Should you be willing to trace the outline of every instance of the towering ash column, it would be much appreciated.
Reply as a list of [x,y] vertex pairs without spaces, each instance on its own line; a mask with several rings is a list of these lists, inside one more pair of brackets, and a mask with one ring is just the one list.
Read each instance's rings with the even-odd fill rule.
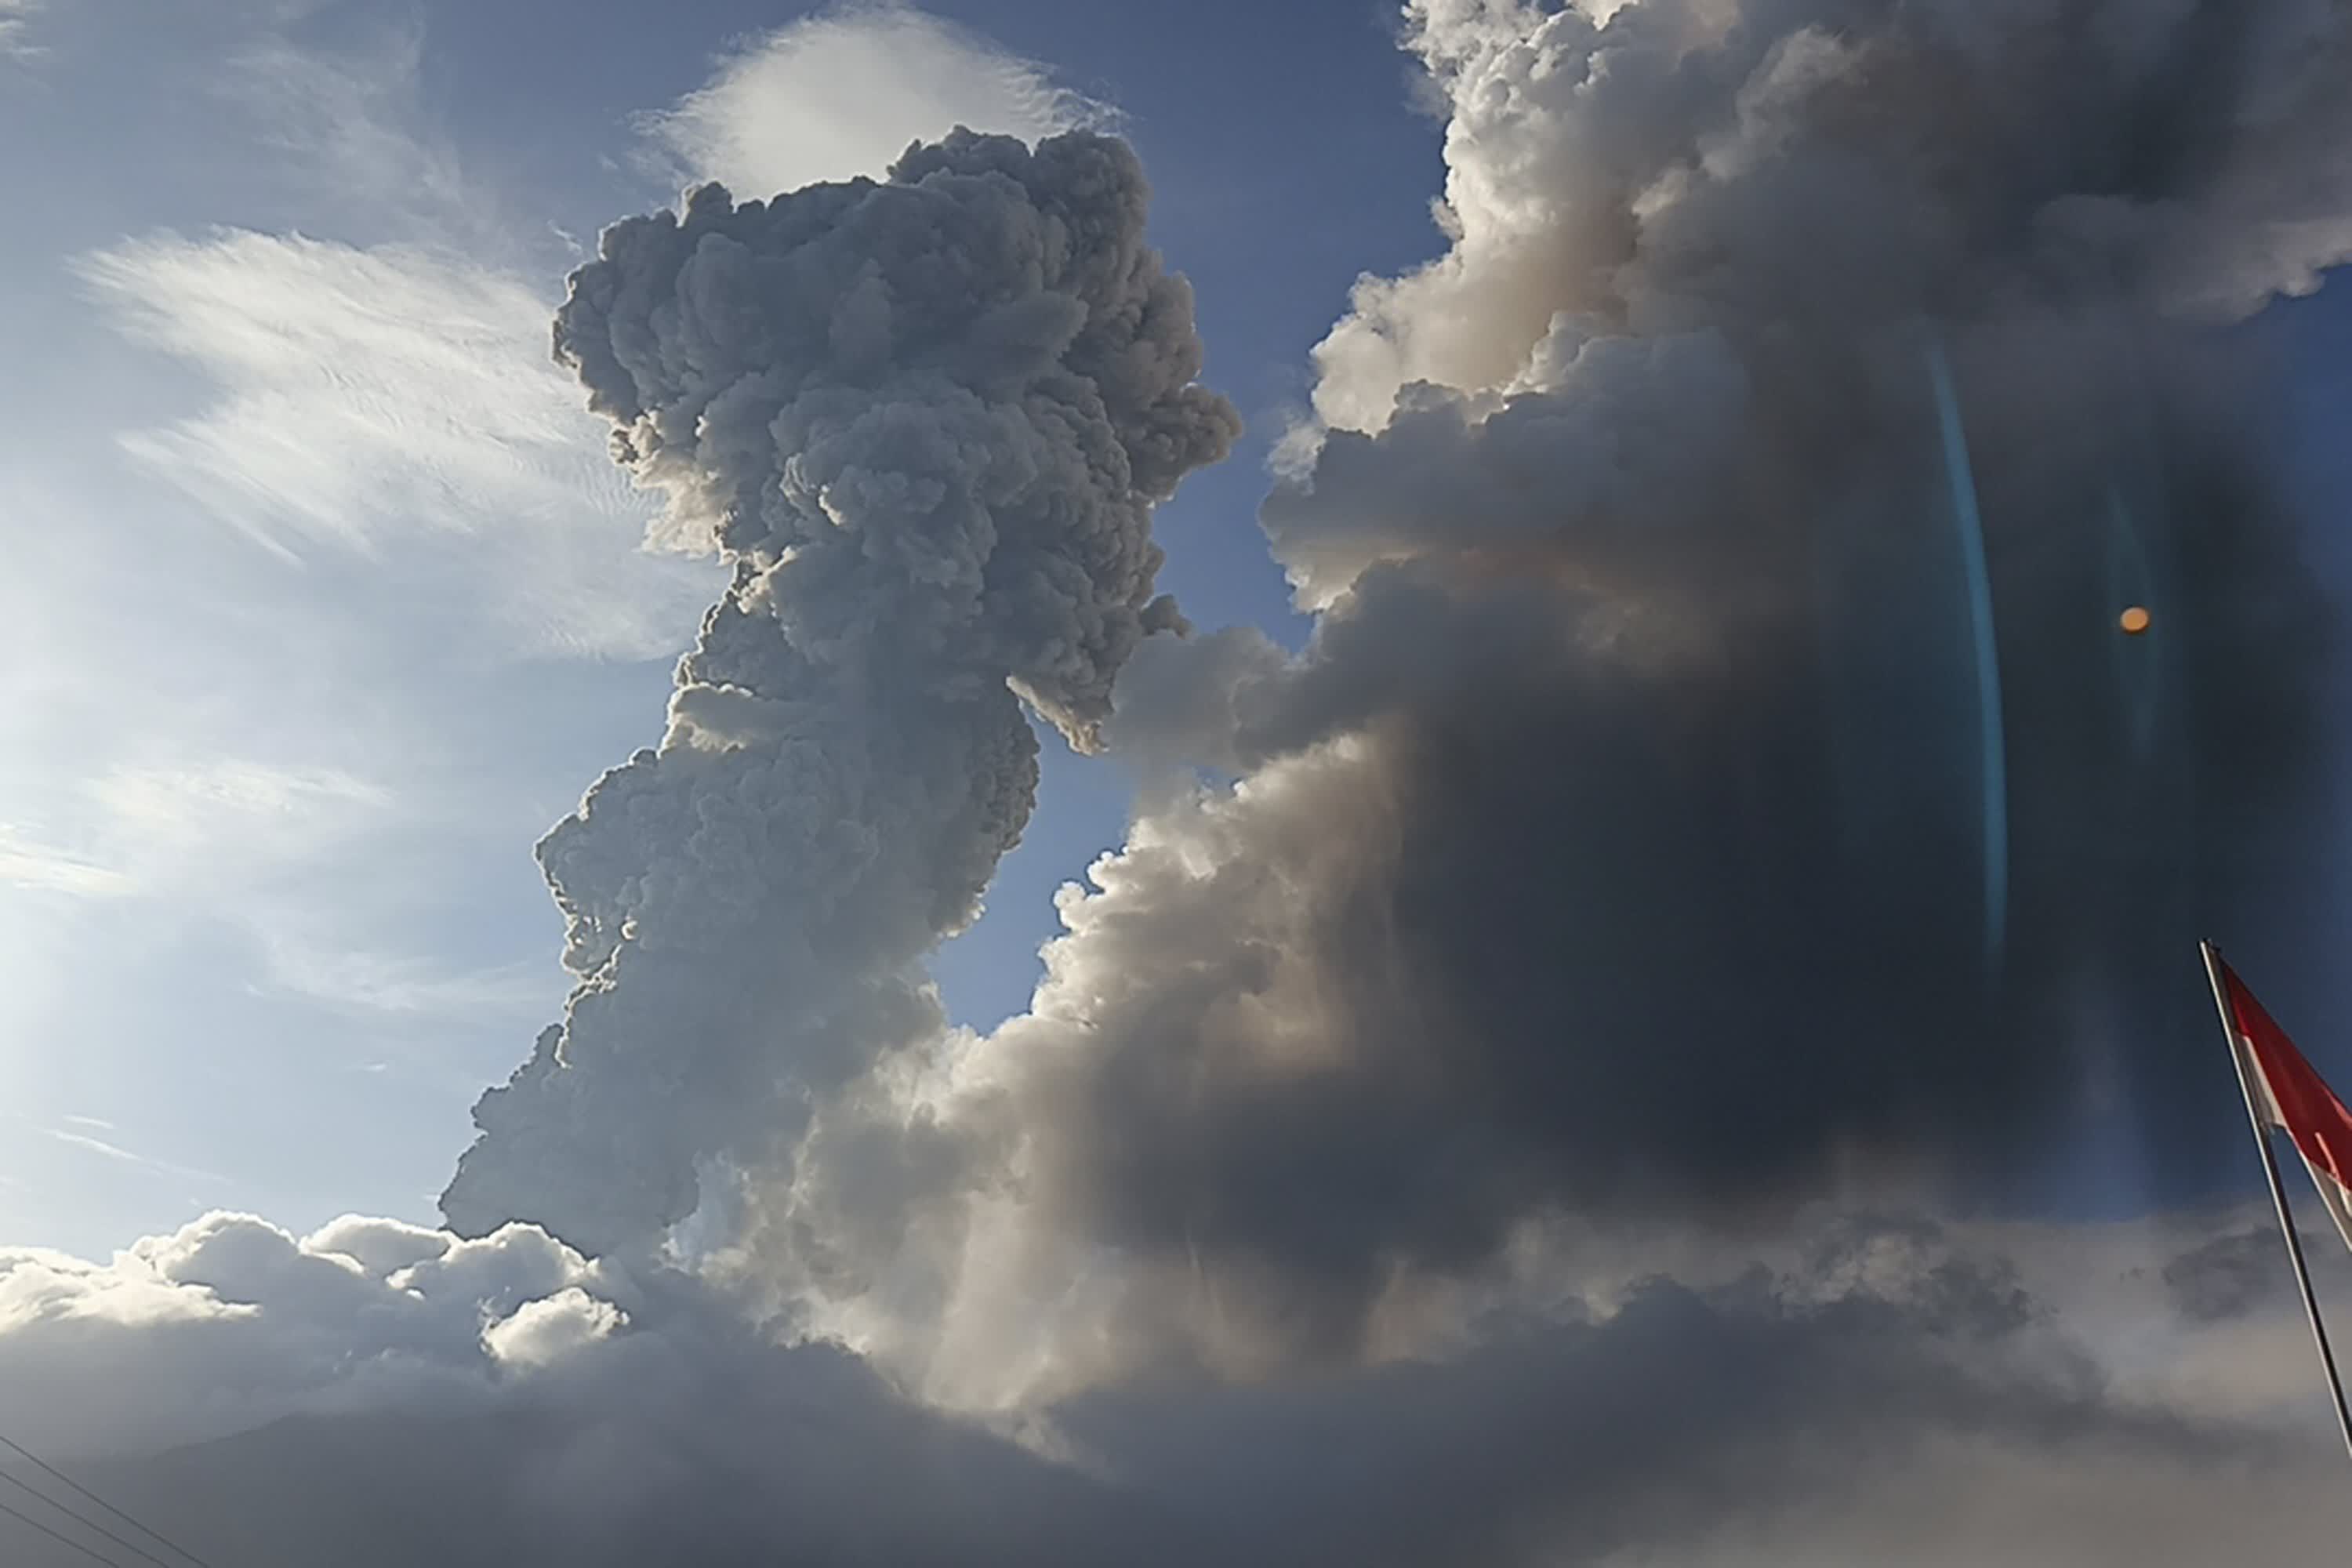
[[467,1235],[528,1219],[593,1252],[647,1247],[697,1207],[706,1162],[756,1157],[799,1130],[808,1102],[938,1018],[917,962],[976,915],[982,892],[1032,812],[1038,764],[1024,700],[1083,748],[1107,714],[1114,676],[1141,637],[1179,618],[1156,588],[1150,512],[1189,470],[1223,457],[1240,425],[1227,402],[1194,384],[1202,362],[1189,289],[1143,243],[1147,192],[1137,159],[1120,142],[1079,132],[1037,144],[961,132],[908,153],[881,184],[860,179],[739,205],[717,185],[608,230],[556,318],[555,349],[613,425],[615,458],[667,500],[662,527],[676,542],[720,551],[735,572],[679,671],[663,742],[606,774],[537,851],[569,927],[564,962],[579,980],[565,1012],[508,1085],[487,1092],[474,1112],[480,1132],[441,1201],[448,1224]]

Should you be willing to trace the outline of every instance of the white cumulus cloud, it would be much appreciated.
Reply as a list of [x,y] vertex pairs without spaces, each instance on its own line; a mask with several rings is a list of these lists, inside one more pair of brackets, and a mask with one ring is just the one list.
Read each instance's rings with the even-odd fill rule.
[[253,1215],[215,1211],[169,1235],[146,1237],[102,1263],[40,1248],[0,1248],[0,1382],[16,1414],[11,1435],[48,1457],[144,1451],[224,1435],[298,1413],[450,1399],[492,1387],[505,1366],[537,1366],[620,1325],[614,1279],[538,1230],[519,1226],[471,1242],[394,1221],[346,1215],[304,1238]]

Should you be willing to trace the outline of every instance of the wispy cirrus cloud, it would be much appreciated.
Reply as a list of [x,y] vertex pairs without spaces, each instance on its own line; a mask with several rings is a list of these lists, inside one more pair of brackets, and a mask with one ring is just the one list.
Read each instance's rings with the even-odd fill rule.
[[384,786],[335,767],[275,765],[247,759],[223,758],[193,764],[117,768],[94,782],[89,789],[127,840],[148,852],[194,853],[234,832],[235,825],[245,824],[278,839],[289,853],[299,854],[356,814],[389,809],[394,796]]
[[[683,645],[708,589],[694,565],[643,549],[649,509],[600,454],[598,429],[550,358],[546,324],[568,258],[530,201],[478,180],[418,89],[427,43],[418,20],[369,26],[334,47],[296,38],[280,6],[230,28],[211,73],[251,145],[265,187],[305,215],[302,230],[150,231],[72,257],[68,268],[116,333],[193,367],[212,387],[198,408],[159,422],[146,413],[118,437],[132,461],[286,564],[362,567],[409,605],[431,605],[444,629],[501,656],[640,658],[665,656]],[[411,636],[415,619],[389,615],[373,631]]]
[[[155,1173],[208,1184],[226,1184],[231,1179],[218,1173],[151,1157],[94,1135],[67,1127],[50,1127],[42,1130],[52,1141],[109,1161]],[[86,1118],[69,1117],[67,1121],[100,1126],[112,1131],[111,1124]]]
[[638,547],[649,510],[597,451],[588,418],[545,353],[547,300],[518,275],[441,249],[406,243],[366,248],[299,236],[226,231],[201,238],[154,235],[81,258],[79,270],[124,333],[200,367],[220,389],[212,407],[167,426],[126,432],[121,443],[131,457],[265,549],[292,563],[326,549],[377,560],[429,545],[461,591],[487,595],[487,609],[527,651],[646,657],[674,646],[698,587],[684,563],[648,556]]
[[416,17],[391,19],[370,32],[363,48],[331,53],[299,46],[280,30],[267,27],[241,45],[221,69],[215,88],[222,98],[253,121],[275,166],[328,212],[342,205],[495,251],[509,236],[503,204],[483,199],[467,176],[460,153],[416,106],[416,87],[425,57],[425,33]]
[[291,929],[272,928],[262,932],[269,987],[341,1010],[404,1017],[502,1018],[520,1022],[540,1016],[560,1005],[564,980],[553,963],[516,963],[478,969],[457,968],[425,956],[315,942]]
[[334,768],[281,766],[247,759],[217,758],[161,766],[117,766],[83,785],[75,815],[82,847],[70,847],[26,828],[0,822],[0,885],[87,899],[162,894],[199,881],[216,897],[268,867],[303,860],[364,826],[363,818],[392,810],[394,798],[384,787]]
[[200,909],[245,931],[257,959],[251,992],[289,996],[345,1013],[395,1017],[520,1017],[552,1006],[562,989],[553,965],[512,963],[480,966],[425,953],[388,951],[346,910],[326,919],[314,905],[321,880],[349,900],[352,891],[337,868],[394,832],[417,830],[420,822],[391,787],[340,767],[222,757],[110,768],[69,795],[76,847],[20,826],[0,822],[0,889],[85,901],[143,902],[160,910]]
[[66,895],[79,898],[111,898],[130,891],[134,884],[123,872],[42,839],[26,829],[0,822],[0,885],[16,890]]

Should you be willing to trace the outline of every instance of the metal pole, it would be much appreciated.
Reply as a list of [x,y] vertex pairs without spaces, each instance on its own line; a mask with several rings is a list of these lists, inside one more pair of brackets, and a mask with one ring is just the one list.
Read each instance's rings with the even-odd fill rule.
[[2348,1406],[2287,1200],[2267,1127],[2257,1110],[2244,1047],[2221,974],[2220,956],[2210,942],[2200,942],[2207,971],[2273,1200],[2347,1450],[2352,1454],[2352,1406]]

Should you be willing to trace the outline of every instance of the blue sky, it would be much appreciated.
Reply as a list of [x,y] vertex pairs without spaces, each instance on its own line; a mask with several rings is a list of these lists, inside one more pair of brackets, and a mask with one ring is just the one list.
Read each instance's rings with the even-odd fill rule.
[[[0,230],[0,331],[14,458],[0,477],[6,662],[0,710],[0,1236],[97,1252],[215,1205],[258,1210],[303,1226],[349,1209],[422,1219],[467,1132],[466,1108],[559,1009],[558,924],[527,847],[600,771],[656,734],[671,658],[690,632],[714,569],[636,551],[647,509],[602,459],[595,428],[543,357],[545,316],[575,255],[603,223],[669,199],[693,158],[647,123],[749,60],[809,7],[692,0],[646,15],[565,4],[340,5],[307,0],[58,0],[26,16],[0,69],[0,142],[46,153],[0,161],[0,194],[25,220]],[[1255,526],[1267,447],[1308,393],[1307,357],[1361,272],[1394,274],[1443,247],[1428,207],[1442,181],[1439,122],[1414,110],[1388,8],[1360,0],[1162,7],[960,0],[933,8],[970,35],[938,46],[1009,130],[1036,130],[1026,58],[1135,140],[1155,181],[1158,241],[1196,286],[1212,381],[1244,409],[1249,437],[1160,513],[1169,586],[1202,626],[1255,623],[1294,646],[1305,630]],[[1131,780],[1049,742],[1044,798],[979,927],[940,954],[937,971],[958,1017],[984,1027],[1026,1004],[1055,888],[1120,840]],[[755,84],[787,177],[831,176],[947,122],[870,56]],[[2278,428],[2303,483],[2338,508],[2348,479],[2337,441],[2352,306],[2325,298],[2277,311],[2259,328],[2298,364]],[[2334,921],[2280,979],[2289,1002],[2312,995]],[[720,95],[711,124],[751,111]]]
[[[670,199],[684,172],[645,125],[810,7],[687,3],[647,18],[559,4],[378,5],[59,0],[26,16],[0,70],[0,142],[49,154],[0,161],[0,194],[27,220],[0,233],[0,326],[16,456],[0,479],[6,665],[0,702],[0,1236],[97,1254],[216,1205],[260,1211],[300,1226],[351,1209],[422,1219],[468,1130],[466,1109],[560,1009],[559,922],[527,849],[600,771],[657,734],[671,659],[690,633],[714,568],[636,552],[645,516],[542,348],[563,272],[602,224]],[[1152,172],[1158,241],[1196,284],[1211,376],[1251,421],[1244,446],[1162,511],[1168,585],[1202,626],[1254,621],[1294,644],[1304,632],[1255,524],[1266,447],[1307,393],[1307,356],[1362,270],[1393,272],[1443,247],[1427,206],[1442,178],[1438,121],[1412,110],[1385,6],[1342,0],[1279,9],[951,4],[938,12],[1115,111]],[[1044,799],[980,926],[941,955],[937,972],[958,1016],[983,1026],[1025,1005],[1056,888],[1122,837],[1129,778],[1050,742]],[[859,94],[874,158],[948,121],[877,87]],[[560,594],[520,590],[523,563],[556,563]]]

